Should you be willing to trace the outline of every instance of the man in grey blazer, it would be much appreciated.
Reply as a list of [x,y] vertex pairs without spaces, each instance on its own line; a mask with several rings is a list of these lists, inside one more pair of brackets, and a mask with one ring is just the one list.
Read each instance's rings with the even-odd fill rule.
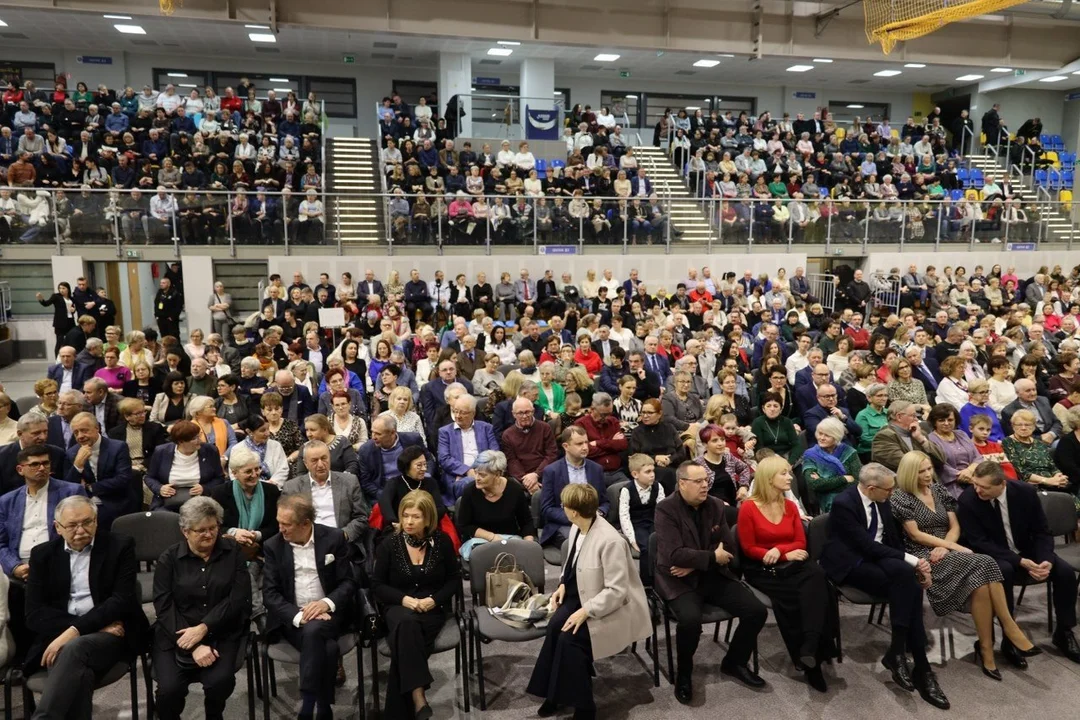
[[308,441],[303,450],[303,460],[308,472],[290,479],[283,486],[282,495],[299,494],[309,497],[316,511],[316,523],[342,530],[349,544],[355,548],[354,562],[362,559],[365,530],[368,526],[369,508],[364,498],[357,478],[350,473],[331,471],[330,462],[330,451],[326,443],[319,441]]
[[529,278],[529,270],[523,268],[520,272],[520,278],[514,284],[515,298],[517,302],[519,315],[523,315],[525,307],[536,304],[537,296],[536,283]]
[[1022,378],[1015,381],[1014,385],[1017,393],[1017,399],[1003,408],[1001,415],[1001,424],[1003,432],[1007,436],[1012,434],[1011,419],[1016,412],[1025,408],[1036,415],[1036,433],[1044,443],[1049,444],[1055,443],[1064,433],[1061,422],[1053,412],[1049,400],[1037,395],[1037,389],[1034,382],[1026,378]]

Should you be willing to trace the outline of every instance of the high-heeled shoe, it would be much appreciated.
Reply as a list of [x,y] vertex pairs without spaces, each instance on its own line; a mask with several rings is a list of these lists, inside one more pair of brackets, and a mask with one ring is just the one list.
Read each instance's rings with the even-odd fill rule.
[[1042,649],[1034,644],[1029,650],[1022,650],[1018,648],[1017,649],[1015,645],[1013,646],[1020,655],[1025,658],[1033,657],[1042,654]]
[[1002,676],[999,670],[995,668],[991,669],[986,667],[981,652],[980,644],[977,640],[974,645],[975,661],[980,668],[983,674],[997,681],[1002,681]]

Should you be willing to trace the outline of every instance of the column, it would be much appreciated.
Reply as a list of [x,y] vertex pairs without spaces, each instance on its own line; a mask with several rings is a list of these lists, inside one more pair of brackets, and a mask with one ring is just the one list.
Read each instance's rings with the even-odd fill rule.
[[[562,133],[561,116],[557,111],[554,92],[554,59],[527,58],[522,61],[520,71],[520,94],[521,98],[518,109],[519,118],[515,118],[515,124],[520,121],[526,139],[551,139],[558,140]],[[533,110],[556,111],[551,119],[543,118],[529,124],[526,108]],[[553,128],[547,128],[550,122],[554,122]]]
[[[204,337],[214,332],[207,300],[213,292],[215,277],[212,257],[208,255],[185,255],[183,259],[184,297],[187,329],[199,328],[203,330]],[[227,342],[230,338],[224,338]]]
[[459,96],[459,107],[465,111],[464,117],[458,120],[457,131],[456,135],[467,138],[472,136],[472,121],[473,117],[471,97],[472,81],[471,58],[468,54],[442,52],[439,56],[439,84],[438,89],[440,109],[440,114],[445,113],[448,101],[454,96]]

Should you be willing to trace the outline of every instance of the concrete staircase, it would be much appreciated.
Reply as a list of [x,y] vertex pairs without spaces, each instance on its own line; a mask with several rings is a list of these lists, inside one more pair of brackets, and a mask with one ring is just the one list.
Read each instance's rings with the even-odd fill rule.
[[[1017,194],[1024,206],[1034,202],[1038,205],[1045,227],[1042,241],[1046,243],[1067,244],[1072,233],[1071,208],[1059,205],[1056,201],[1056,191],[1051,191],[1050,196],[1052,200],[1048,204],[1045,193],[1040,196],[1036,191],[1031,176],[1025,176],[1023,182],[1019,184],[1015,181],[1017,176],[1012,175],[1013,186],[1018,190]],[[998,164],[996,157],[991,154],[969,154],[964,158],[969,161],[971,168],[980,170],[985,174],[992,173],[998,178],[1006,177],[1007,171]]]
[[329,179],[328,190],[335,195],[327,197],[328,233],[339,232],[343,246],[370,247],[386,244],[385,203],[374,194],[382,192],[380,181],[379,147],[377,141],[369,138],[336,137],[328,139],[327,158]]
[[659,198],[666,201],[670,196],[670,215],[674,222],[674,227],[682,230],[684,234],[677,239],[672,235],[672,242],[706,245],[712,230],[707,216],[700,202],[694,199],[686,182],[679,174],[662,149],[653,146],[641,145],[633,148],[640,166],[645,168]]

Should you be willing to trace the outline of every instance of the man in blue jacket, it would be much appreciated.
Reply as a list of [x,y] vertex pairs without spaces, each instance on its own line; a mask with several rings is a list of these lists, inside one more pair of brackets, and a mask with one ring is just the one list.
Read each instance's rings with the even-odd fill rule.
[[588,483],[596,489],[600,500],[599,512],[604,516],[610,511],[603,469],[599,464],[587,459],[590,447],[587,433],[580,426],[572,425],[562,432],[559,439],[565,453],[565,458],[552,463],[545,468],[542,475],[541,504],[541,522],[543,526],[540,538],[541,545],[561,546],[569,536],[570,523],[562,507],[560,497],[563,488],[572,483]]
[[478,455],[486,450],[501,450],[491,425],[486,422],[476,420],[476,399],[470,395],[464,395],[455,400],[452,409],[453,423],[439,429],[438,438],[438,461],[444,475],[444,485],[453,499],[460,497],[466,486],[474,480],[475,473],[471,468],[473,462]]
[[98,505],[98,528],[108,531],[117,517],[139,510],[142,498],[142,488],[133,477],[129,451],[126,443],[102,436],[100,426],[95,416],[89,412],[80,412],[71,422],[71,429],[77,444],[67,449],[69,467],[66,478],[68,482],[80,484],[84,490]]
[[371,439],[363,444],[358,450],[359,470],[359,481],[366,500],[372,508],[377,503],[385,483],[401,475],[397,467],[397,459],[405,447],[414,446],[424,447],[424,440],[419,433],[404,432],[398,433],[396,419],[391,415],[380,415],[371,422]]

